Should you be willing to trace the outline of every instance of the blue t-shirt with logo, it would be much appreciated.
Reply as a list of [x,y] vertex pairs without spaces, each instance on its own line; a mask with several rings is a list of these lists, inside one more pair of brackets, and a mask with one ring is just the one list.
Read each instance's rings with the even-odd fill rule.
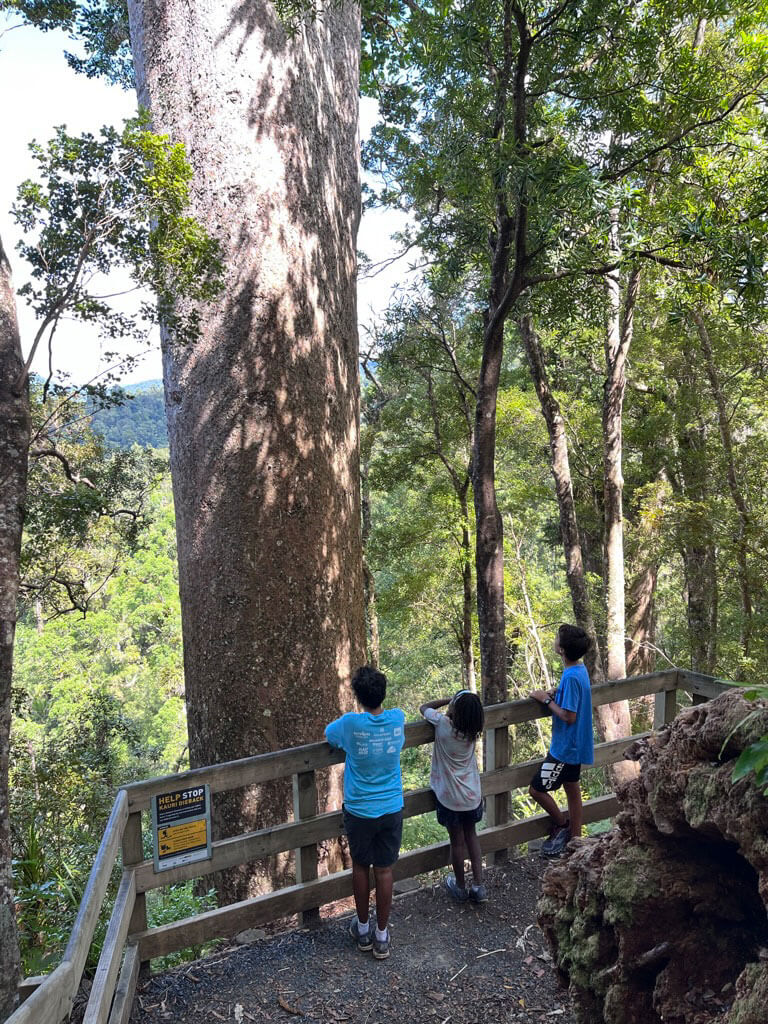
[[398,708],[374,715],[368,712],[357,713],[351,712],[332,722],[325,728],[325,738],[331,746],[344,750],[346,754],[344,777],[344,806],[350,813],[359,817],[376,818],[403,809],[403,792],[400,765],[400,752],[404,743],[405,712]]
[[594,754],[592,720],[592,707],[590,681],[587,667],[582,663],[566,667],[563,672],[554,699],[563,710],[576,712],[577,718],[571,725],[552,715],[552,732],[550,750],[553,757],[568,764],[594,764]]

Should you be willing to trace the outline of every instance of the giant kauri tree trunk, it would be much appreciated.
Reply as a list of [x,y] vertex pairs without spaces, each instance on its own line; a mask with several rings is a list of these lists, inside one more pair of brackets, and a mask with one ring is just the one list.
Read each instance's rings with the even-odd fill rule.
[[9,762],[13,649],[16,620],[22,528],[26,493],[30,424],[27,376],[24,370],[16,313],[16,301],[9,264],[0,240],[0,425],[0,586],[0,1021],[10,1014],[16,1003],[20,968],[18,934],[12,885],[12,862],[9,811]]
[[[151,110],[154,129],[184,143],[194,173],[191,212],[222,245],[225,289],[220,299],[201,311],[201,337],[186,346],[164,338],[164,377],[178,543],[191,764],[218,762],[320,739],[325,722],[348,708],[348,678],[365,653],[358,463],[358,353],[355,292],[357,231],[360,208],[357,120],[358,112],[359,9],[347,3],[288,34],[266,0],[245,4],[231,0],[129,0],[131,36],[139,98]],[[216,800],[215,833],[231,834],[285,820],[291,787],[274,785]],[[252,870],[222,880],[222,899],[237,899],[262,887]],[[341,803],[337,775],[320,795],[320,807]]]

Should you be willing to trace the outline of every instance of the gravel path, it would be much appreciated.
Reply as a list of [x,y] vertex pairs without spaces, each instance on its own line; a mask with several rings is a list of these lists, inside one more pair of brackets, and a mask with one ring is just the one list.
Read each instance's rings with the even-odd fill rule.
[[492,1024],[499,1022],[548,1022],[552,1024],[573,1024],[568,998],[558,985],[543,938],[534,920],[539,878],[546,865],[539,858],[521,858],[487,872],[488,904],[454,905],[434,874],[416,892],[396,897],[391,921],[392,951],[389,960],[375,961],[370,953],[359,953],[347,932],[350,916],[328,907],[318,928],[288,931],[241,946],[227,946],[210,957],[155,976],[139,989],[130,1024],[197,1024],[304,1021],[308,1024]]

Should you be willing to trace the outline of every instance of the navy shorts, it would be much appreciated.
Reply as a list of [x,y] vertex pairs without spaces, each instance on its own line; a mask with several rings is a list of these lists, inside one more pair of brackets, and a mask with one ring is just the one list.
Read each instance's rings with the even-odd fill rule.
[[563,783],[580,781],[581,765],[565,763],[554,758],[549,753],[531,781],[532,788],[539,792],[550,792],[559,789]]
[[476,808],[472,810],[462,811],[457,811],[446,807],[435,797],[437,819],[440,824],[449,829],[479,822],[483,816],[484,804],[482,800]]
[[364,818],[352,814],[344,807],[343,812],[345,830],[348,838],[351,857],[354,862],[363,866],[388,867],[397,862],[402,838],[402,810],[375,818]]

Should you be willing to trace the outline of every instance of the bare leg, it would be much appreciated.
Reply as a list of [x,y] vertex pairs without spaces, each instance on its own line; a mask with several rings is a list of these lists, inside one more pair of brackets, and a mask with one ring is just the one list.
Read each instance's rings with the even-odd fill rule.
[[393,889],[393,878],[392,867],[374,867],[374,871],[376,890],[377,928],[383,932],[387,927],[391,910]]
[[579,782],[567,782],[563,784],[568,803],[569,816],[570,820],[570,834],[571,838],[577,838],[581,836],[583,819],[583,806]]
[[474,822],[463,825],[463,832],[464,840],[471,864],[473,877],[473,883],[477,885],[481,884],[483,880],[483,864],[479,841],[475,829],[475,824]]
[[352,867],[353,892],[358,920],[363,925],[368,921],[369,913],[370,883],[369,885],[369,867],[357,863],[353,860]]
[[[565,825],[567,820],[565,815],[560,809],[551,794],[545,791],[538,791],[532,785],[529,789],[529,796],[535,800],[552,819],[555,824],[561,827]],[[569,799],[569,808],[570,806],[570,797]]]
[[464,843],[464,834],[461,825],[457,825],[448,828],[451,848],[451,860],[457,885],[462,889],[465,885],[465,857],[466,853]]

